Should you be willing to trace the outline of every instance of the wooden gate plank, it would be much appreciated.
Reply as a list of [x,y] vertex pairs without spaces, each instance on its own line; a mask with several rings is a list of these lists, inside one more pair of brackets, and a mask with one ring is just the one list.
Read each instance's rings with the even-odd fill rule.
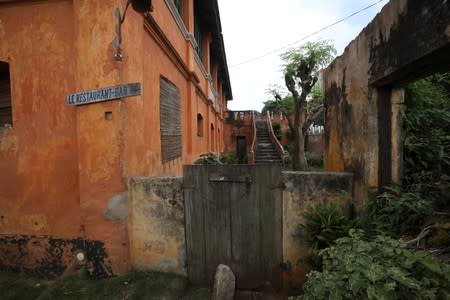
[[260,198],[261,222],[261,234],[263,238],[261,245],[262,264],[264,271],[264,275],[267,281],[269,281],[274,288],[281,288],[281,283],[282,275],[280,265],[282,262],[282,208],[281,191],[278,182],[280,179],[281,170],[279,165],[271,165],[269,166],[263,166],[264,170],[257,171],[258,174],[264,173],[264,176],[258,177],[258,184],[263,192]]
[[233,270],[238,278],[237,283],[237,288],[253,289],[261,286],[264,282],[264,274],[261,265],[260,244],[261,236],[260,231],[258,201],[258,186],[253,168],[247,165],[243,165],[238,168],[240,177],[250,177],[252,182],[244,184],[236,184],[232,186],[231,207],[231,214],[233,261]]
[[213,181],[212,178],[217,177],[215,174],[220,174],[220,177],[230,178],[230,170],[227,166],[217,165],[209,165],[205,168],[208,169],[205,185],[207,189],[205,196],[206,201],[204,202],[205,214],[205,238],[206,248],[205,252],[207,264],[206,273],[211,284],[213,281],[216,269],[219,264],[229,264],[231,260],[231,237],[230,214],[230,187],[235,183],[227,181]]
[[184,166],[184,180],[183,185],[185,186],[184,191],[185,210],[186,238],[186,248],[188,277],[192,283],[202,285],[206,284],[206,265],[205,252],[203,203],[201,195],[202,181],[202,169],[197,166]]

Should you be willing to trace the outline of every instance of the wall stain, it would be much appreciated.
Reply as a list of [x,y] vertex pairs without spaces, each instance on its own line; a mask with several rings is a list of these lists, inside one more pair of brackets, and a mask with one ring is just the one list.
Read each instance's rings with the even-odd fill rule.
[[108,258],[103,242],[99,241],[87,240],[82,238],[68,239],[57,238],[46,236],[39,236],[18,235],[14,236],[0,236],[0,270],[6,270],[26,273],[38,277],[53,279],[61,275],[74,258],[75,251],[80,250],[84,251],[86,255],[88,274],[94,278],[103,278],[110,277],[114,275],[111,268],[111,263]]

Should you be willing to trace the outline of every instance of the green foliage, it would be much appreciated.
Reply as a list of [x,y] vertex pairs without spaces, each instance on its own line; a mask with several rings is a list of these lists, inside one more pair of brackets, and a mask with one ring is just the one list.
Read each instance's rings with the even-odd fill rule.
[[228,153],[222,153],[220,159],[221,163],[224,164],[236,164],[238,163],[238,159],[236,155],[235,154],[231,152],[226,152]]
[[219,159],[215,153],[210,153],[212,152],[208,153],[201,154],[199,159],[194,162],[194,164],[222,164],[221,160]]
[[306,233],[306,242],[311,248],[311,252],[316,255],[318,251],[333,245],[334,241],[339,238],[347,235],[350,229],[357,227],[357,221],[348,219],[335,204],[322,205],[321,203],[317,203],[310,206],[309,210],[303,213],[304,223],[299,225]]
[[442,207],[450,205],[450,94],[449,90],[450,84],[450,72],[440,75],[435,75],[409,84],[406,90],[406,109],[403,116],[405,125],[404,162],[404,184],[405,188],[431,200],[436,204]]
[[265,115],[267,111],[277,113],[281,113],[286,116],[290,116],[294,111],[294,101],[292,97],[291,96],[287,96],[283,97],[280,96],[282,100],[270,100],[263,102],[264,106],[262,110],[262,114]]
[[310,152],[306,152],[306,158],[308,162],[309,171],[310,170],[312,171],[317,170],[323,170],[324,166],[324,164],[323,155],[320,155],[314,154]]
[[307,65],[310,69],[312,74],[317,74],[320,68],[327,66],[333,59],[336,52],[335,48],[330,41],[326,40],[321,40],[314,42],[308,42],[304,44],[297,48],[292,48],[287,51],[281,55],[281,59],[284,61],[283,68],[283,74],[295,75],[297,71],[298,65]]
[[277,122],[273,122],[272,124],[272,128],[275,136],[278,140],[281,140],[282,138],[281,124]]
[[308,275],[308,280],[304,287],[304,295],[294,299],[362,299],[390,300],[401,299],[450,299],[450,267],[427,255],[423,252],[411,252],[404,244],[399,241],[380,235],[369,241],[365,239],[363,230],[351,230],[348,237],[341,238],[336,241],[335,245],[320,252],[323,262],[323,272],[311,271]]
[[[311,91],[311,98],[308,102],[307,100],[306,111],[308,115],[310,115],[314,114],[314,112],[318,111],[318,108],[323,105],[324,99],[324,93],[322,88],[317,86],[314,86]],[[324,126],[325,123],[324,118],[324,114],[323,112],[319,114],[312,120],[315,125],[320,125]]]
[[367,222],[371,231],[378,234],[380,233],[390,235],[395,237],[399,237],[404,234],[416,232],[425,222],[427,217],[431,215],[433,211],[431,202],[421,197],[415,193],[402,191],[401,187],[396,185],[392,185],[385,188],[383,193],[377,196],[375,200],[369,201],[366,203],[368,213]]

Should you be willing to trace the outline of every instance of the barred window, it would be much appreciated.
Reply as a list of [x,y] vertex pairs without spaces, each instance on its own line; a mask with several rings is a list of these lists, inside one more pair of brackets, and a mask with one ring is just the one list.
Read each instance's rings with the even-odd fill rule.
[[160,79],[160,119],[161,141],[161,146],[162,160],[164,163],[182,156],[182,148],[181,133],[182,135],[181,124],[180,93],[178,87],[167,79],[161,76]]

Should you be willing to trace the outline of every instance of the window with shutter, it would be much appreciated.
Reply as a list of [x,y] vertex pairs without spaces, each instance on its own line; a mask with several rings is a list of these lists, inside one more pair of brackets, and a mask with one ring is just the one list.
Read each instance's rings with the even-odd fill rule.
[[178,89],[174,84],[164,77],[160,77],[160,119],[161,141],[162,160],[164,163],[182,156],[181,121],[180,94]]
[[2,62],[0,60],[0,127],[4,127],[6,125],[12,125],[12,112],[11,91],[10,80],[9,65],[8,63]]

